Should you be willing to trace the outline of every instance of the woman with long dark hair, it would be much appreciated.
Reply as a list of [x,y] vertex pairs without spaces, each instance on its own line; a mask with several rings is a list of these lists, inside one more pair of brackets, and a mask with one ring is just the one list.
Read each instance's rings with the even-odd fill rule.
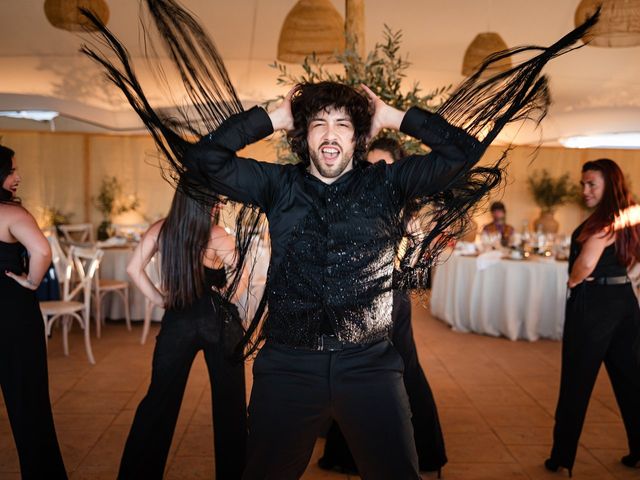
[[[225,299],[224,292],[228,271],[235,263],[234,239],[217,225],[218,207],[206,211],[196,202],[177,190],[167,217],[151,226],[136,249],[127,270],[133,281],[152,302],[166,309],[154,351],[151,383],[147,394],[138,407],[120,464],[119,479],[162,479],[190,368],[197,353],[203,351],[211,382],[213,410],[216,479],[240,479],[245,461],[246,423],[246,406],[244,368],[243,363],[230,360],[230,353],[242,338],[244,332],[238,312],[234,305]],[[156,252],[160,252],[161,290],[155,287],[144,269]],[[245,284],[235,290],[235,299],[242,294]]]
[[22,479],[67,479],[56,435],[52,414],[48,386],[47,356],[42,317],[35,292],[51,262],[51,252],[48,243],[31,214],[21,205],[15,194],[22,179],[17,171],[13,150],[0,145],[0,267],[3,273],[0,277],[0,381],[7,411],[19,457]]
[[565,467],[571,474],[590,396],[600,367],[603,361],[608,372],[627,433],[629,453],[620,460],[625,466],[636,467],[640,462],[640,311],[627,271],[640,260],[640,225],[627,218],[634,205],[622,172],[614,160],[600,159],[583,164],[581,182],[586,206],[595,210],[573,233],[571,244],[569,290],[563,339],[561,381],[551,457],[544,464],[551,472]]

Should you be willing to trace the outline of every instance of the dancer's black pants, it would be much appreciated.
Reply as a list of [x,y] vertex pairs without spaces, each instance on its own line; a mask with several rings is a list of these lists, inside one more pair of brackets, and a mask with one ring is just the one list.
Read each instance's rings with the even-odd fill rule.
[[[34,293],[25,289],[7,277],[0,280],[0,382],[9,419],[18,454],[23,479],[54,480],[67,478],[55,432],[48,388],[47,356],[42,317]],[[4,277],[4,269],[0,273]]]
[[392,344],[385,340],[372,345],[352,348],[337,352],[302,351],[267,343],[258,354],[253,367],[254,378],[249,411],[249,432],[247,466],[243,479],[293,480],[301,477],[309,461],[316,439],[332,417],[337,421],[351,446],[361,477],[366,480],[419,480],[417,456],[414,443],[409,403],[402,378],[403,362]]
[[[394,292],[393,319],[393,328],[392,341],[404,362],[404,382],[411,408],[415,442],[421,470],[433,471],[438,469],[447,463],[443,436],[433,395],[430,387],[419,361],[411,323],[411,300],[407,293]],[[328,464],[348,467],[354,464],[350,450],[340,429],[334,421],[329,430],[325,446],[324,457]]]
[[640,361],[638,355],[640,336],[640,310],[630,284],[622,285],[590,285],[584,283],[573,289],[567,304],[563,341],[561,383],[557,408],[552,457],[565,467],[573,467],[578,444],[589,401],[601,364],[605,363],[626,430],[630,454],[640,454]]
[[203,350],[211,383],[214,431],[215,464],[216,478],[227,480],[239,479],[244,466],[246,446],[246,402],[243,364],[229,361],[219,340],[219,335],[208,332],[206,322],[213,319],[169,318],[166,314],[156,344],[153,359],[151,383],[147,394],[138,407],[122,458],[118,478],[130,480],[150,480],[162,478],[191,365],[198,351]]

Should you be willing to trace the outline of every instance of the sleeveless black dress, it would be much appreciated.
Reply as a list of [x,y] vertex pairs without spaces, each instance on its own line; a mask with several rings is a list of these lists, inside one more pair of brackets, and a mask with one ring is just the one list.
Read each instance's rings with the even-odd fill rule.
[[[631,284],[605,285],[592,281],[585,281],[572,289],[567,302],[563,337],[561,383],[558,403],[555,417],[554,440],[551,457],[560,466],[572,469],[589,401],[601,364],[605,364],[616,397],[627,435],[629,452],[634,455],[640,455],[640,361],[638,349],[640,342],[640,309]],[[614,244],[605,248],[594,270],[589,276],[594,278],[627,276],[627,268],[618,261]],[[581,245],[576,241],[585,224],[581,224],[573,233],[569,266],[570,272],[581,251]]]
[[27,260],[26,249],[19,243],[8,243],[0,241],[0,382],[18,454],[23,479],[67,479],[55,432],[48,388],[47,354],[44,333],[44,325],[35,292],[21,286],[12,279],[6,276],[5,271],[21,274],[27,271]]

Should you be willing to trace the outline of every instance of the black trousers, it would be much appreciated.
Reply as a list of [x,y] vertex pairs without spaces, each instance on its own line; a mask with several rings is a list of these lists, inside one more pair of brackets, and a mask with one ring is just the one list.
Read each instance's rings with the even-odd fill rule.
[[640,454],[640,362],[638,350],[640,339],[640,309],[630,284],[609,286],[583,284],[573,289],[567,304],[563,341],[561,381],[559,398],[555,417],[554,440],[551,456],[563,466],[571,468],[574,464],[578,443],[589,401],[600,367],[603,361],[608,372],[626,430],[630,454]]
[[417,456],[414,443],[409,403],[402,378],[404,363],[391,343],[385,340],[374,344],[333,352],[303,351],[267,343],[258,354],[253,367],[254,377],[249,412],[249,431],[247,465],[243,479],[291,480],[300,478],[308,464],[316,439],[332,417],[337,421],[351,446],[361,477],[366,480],[419,480]]
[[162,479],[184,392],[191,366],[198,351],[203,350],[211,383],[214,431],[215,464],[216,478],[226,480],[240,479],[244,465],[246,449],[246,406],[244,368],[243,363],[232,363],[225,354],[219,333],[213,332],[210,322],[216,318],[175,318],[165,315],[154,351],[151,383],[148,391],[138,408],[128,437],[120,466],[118,479],[145,480]]
[[[56,435],[52,414],[48,386],[47,355],[42,318],[34,292],[28,291],[7,277],[0,280],[0,383],[17,450],[23,479],[54,480],[67,478]],[[4,269],[0,273],[4,277]]]
[[[420,469],[427,471],[435,471],[447,463],[444,441],[433,394],[419,361],[411,323],[411,301],[408,293],[394,292],[392,341],[394,345],[404,362],[404,384],[407,391],[411,409],[415,443],[418,456]],[[328,431],[324,453],[324,458],[328,464],[344,466],[348,468],[355,465],[351,452],[343,435],[338,425],[334,421]]]

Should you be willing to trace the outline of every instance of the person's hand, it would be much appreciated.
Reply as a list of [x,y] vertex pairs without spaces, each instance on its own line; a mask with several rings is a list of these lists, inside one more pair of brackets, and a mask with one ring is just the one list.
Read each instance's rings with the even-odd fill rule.
[[6,276],[11,278],[23,287],[35,291],[38,287],[38,285],[34,283],[29,279],[27,274],[24,273],[20,275],[17,275],[9,271],[5,271]]
[[274,131],[280,130],[291,131],[294,127],[293,116],[291,110],[291,101],[295,88],[294,86],[287,94],[279,106],[274,110],[268,114],[272,123]]
[[371,123],[371,129],[368,138],[369,140],[374,137],[384,128],[399,130],[405,113],[387,104],[378,97],[370,88],[363,84],[360,85],[369,98],[374,110]]

